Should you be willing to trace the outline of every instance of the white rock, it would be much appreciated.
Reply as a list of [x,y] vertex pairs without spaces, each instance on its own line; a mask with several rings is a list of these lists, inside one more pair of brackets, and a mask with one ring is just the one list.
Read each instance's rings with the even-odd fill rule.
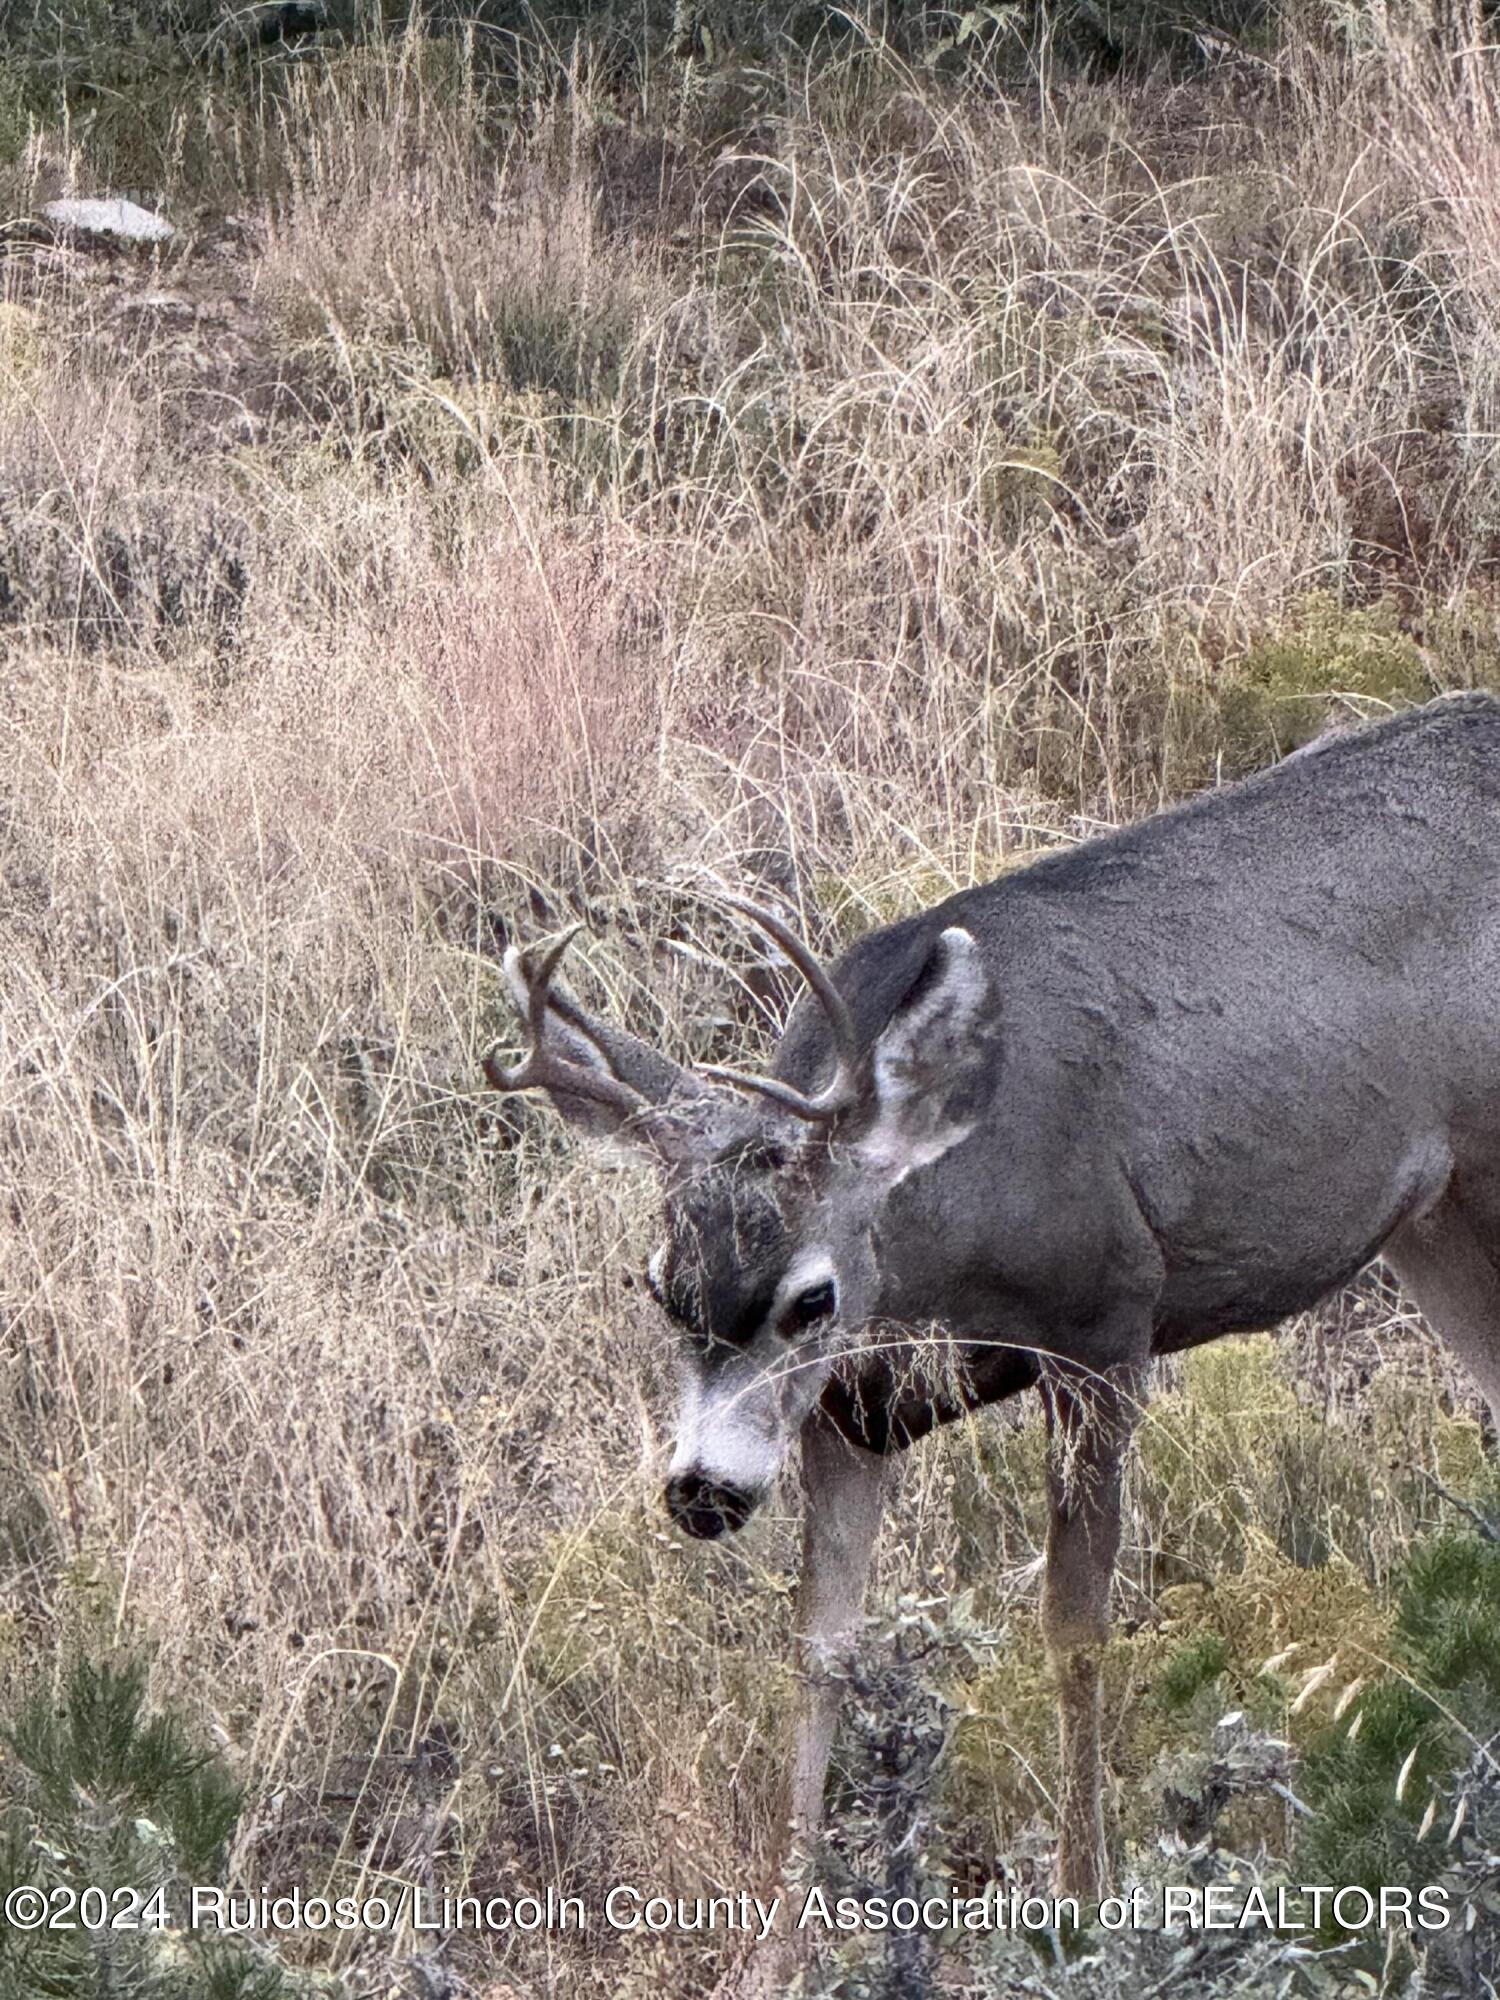
[[163,242],[175,235],[172,226],[159,215],[123,198],[56,199],[43,205],[41,216],[55,227],[137,243]]

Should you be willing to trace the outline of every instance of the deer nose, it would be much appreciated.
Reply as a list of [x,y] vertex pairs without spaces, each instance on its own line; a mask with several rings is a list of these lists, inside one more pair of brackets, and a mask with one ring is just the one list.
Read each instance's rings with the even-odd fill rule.
[[692,1472],[669,1479],[665,1493],[667,1509],[675,1523],[695,1538],[710,1540],[741,1527],[754,1509],[755,1499],[738,1489]]

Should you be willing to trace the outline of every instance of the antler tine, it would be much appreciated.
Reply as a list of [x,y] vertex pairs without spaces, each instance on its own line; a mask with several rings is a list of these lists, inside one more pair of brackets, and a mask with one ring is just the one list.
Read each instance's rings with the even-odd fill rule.
[[[583,925],[576,924],[567,930],[547,952],[535,977],[528,980],[528,1027],[534,1051],[540,1048],[545,1022],[546,1005],[551,981],[569,945]],[[524,958],[520,962],[523,975],[525,975]]]
[[801,937],[773,913],[744,898],[726,894],[716,898],[760,927],[792,962],[822,1006],[831,1028],[836,1062],[833,1079],[821,1092],[811,1096],[775,1079],[761,1078],[716,1066],[704,1066],[703,1073],[733,1087],[758,1094],[810,1123],[826,1124],[856,1100],[860,1053],[857,1032],[850,1010],[815,954]]
[[583,926],[577,924],[549,948],[535,974],[528,972],[523,952],[513,946],[507,954],[506,967],[525,989],[527,1026],[531,1044],[522,1060],[508,1069],[498,1064],[492,1052],[484,1057],[483,1066],[487,1080],[497,1090],[514,1091],[536,1087],[560,1089],[632,1116],[651,1108],[646,1098],[619,1079],[544,1053],[543,1040],[551,980],[571,940]]
[[743,1092],[761,1096],[807,1122],[820,1124],[830,1122],[843,1104],[825,1105],[822,1100],[826,1093],[811,1097],[778,1080],[759,1076],[718,1065],[701,1064],[696,1066],[699,1073]]

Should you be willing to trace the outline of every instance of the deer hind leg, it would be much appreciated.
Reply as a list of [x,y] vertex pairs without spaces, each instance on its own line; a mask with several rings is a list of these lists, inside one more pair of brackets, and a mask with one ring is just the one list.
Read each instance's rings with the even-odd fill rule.
[[1107,1888],[1107,1858],[1102,1807],[1100,1660],[1109,1629],[1111,1587],[1120,1538],[1123,1462],[1141,1406],[1147,1369],[1131,1365],[1088,1382],[1055,1374],[1042,1383],[1049,1433],[1047,1478],[1050,1514],[1042,1602],[1042,1625],[1056,1680],[1060,1729],[1060,1768],[1058,1890],[1083,1902],[1098,1900]]
[[1496,1425],[1500,1429],[1500,1225],[1485,1228],[1451,1195],[1424,1217],[1407,1224],[1387,1245],[1382,1253],[1433,1328],[1462,1361],[1490,1406]]

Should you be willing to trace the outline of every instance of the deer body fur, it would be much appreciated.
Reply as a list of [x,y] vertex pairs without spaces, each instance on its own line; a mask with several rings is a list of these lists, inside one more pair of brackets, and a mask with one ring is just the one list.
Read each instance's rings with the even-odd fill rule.
[[800,1432],[807,1499],[799,1630],[808,1676],[792,1762],[789,1819],[804,1834],[816,1825],[836,1712],[836,1665],[856,1630],[887,1458],[941,1421],[1036,1385],[1051,1433],[1044,1627],[1056,1667],[1062,1728],[1059,1888],[1085,1898],[1102,1893],[1107,1873],[1100,1779],[1098,1664],[1120,1531],[1121,1465],[1156,1354],[1274,1323],[1317,1302],[1384,1254],[1500,1416],[1500,702],[1464,695],[1334,738],[1251,779],[1034,864],[862,938],[825,973],[796,956],[809,981],[754,1105],[670,1064],[591,1016],[513,953],[511,981],[532,1025],[532,1053],[503,1084],[541,1083],[576,1123],[637,1140],[662,1170],[667,1230],[652,1281],[683,1342],[687,1394],[667,1504],[690,1533],[721,1534],[749,1517]]

